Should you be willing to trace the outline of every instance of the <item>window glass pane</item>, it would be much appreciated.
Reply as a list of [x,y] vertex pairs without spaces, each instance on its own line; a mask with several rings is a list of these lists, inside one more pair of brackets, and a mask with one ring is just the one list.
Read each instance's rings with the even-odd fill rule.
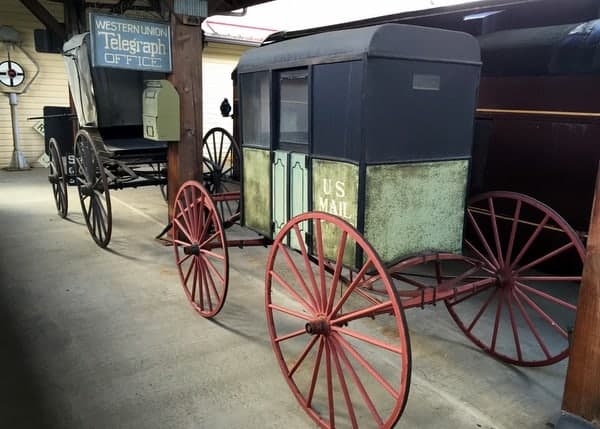
[[34,29],[34,45],[36,52],[47,53],[61,53],[62,51],[63,41],[57,36],[54,33],[44,29]]
[[280,95],[281,99],[280,106],[280,142],[299,144],[308,144],[308,80],[306,72],[289,72],[291,73],[282,74],[280,82]]
[[242,139],[244,145],[270,147],[270,105],[269,76],[268,72],[257,72],[259,73],[244,74],[240,76],[241,90],[242,130]]

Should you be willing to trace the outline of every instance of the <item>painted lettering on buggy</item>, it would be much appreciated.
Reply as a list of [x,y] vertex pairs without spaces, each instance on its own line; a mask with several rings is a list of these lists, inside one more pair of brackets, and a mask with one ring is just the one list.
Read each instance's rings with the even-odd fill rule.
[[346,200],[346,187],[343,181],[324,178],[322,184],[322,195],[318,197],[318,205],[317,210],[329,213],[340,217],[347,220],[352,220],[353,216],[349,215],[348,210],[348,203]]

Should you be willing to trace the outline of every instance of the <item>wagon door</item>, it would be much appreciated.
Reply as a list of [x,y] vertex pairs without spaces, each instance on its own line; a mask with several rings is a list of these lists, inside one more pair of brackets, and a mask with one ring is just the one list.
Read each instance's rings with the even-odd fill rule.
[[[289,219],[308,210],[308,156],[310,140],[309,135],[309,117],[308,113],[309,85],[308,69],[299,70],[280,72],[278,78],[279,117],[277,139],[273,159],[273,179],[272,202],[274,229],[275,235]],[[295,234],[291,234],[289,246],[296,248],[299,244]]]

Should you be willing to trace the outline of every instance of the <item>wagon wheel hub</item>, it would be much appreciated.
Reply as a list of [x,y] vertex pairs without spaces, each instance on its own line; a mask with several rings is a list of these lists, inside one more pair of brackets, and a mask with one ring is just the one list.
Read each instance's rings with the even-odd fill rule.
[[324,318],[319,318],[312,320],[305,325],[306,332],[310,335],[329,335],[330,331],[330,326],[328,321]]
[[198,243],[196,243],[191,245],[183,247],[183,251],[185,255],[190,255],[199,256],[200,254],[200,248]]
[[93,189],[93,185],[89,184],[84,184],[84,185],[80,187],[80,190],[81,194],[88,197],[93,195],[94,194]]
[[496,274],[496,279],[498,287],[505,289],[509,289],[513,287],[515,280],[514,273],[509,267],[505,267],[498,270]]

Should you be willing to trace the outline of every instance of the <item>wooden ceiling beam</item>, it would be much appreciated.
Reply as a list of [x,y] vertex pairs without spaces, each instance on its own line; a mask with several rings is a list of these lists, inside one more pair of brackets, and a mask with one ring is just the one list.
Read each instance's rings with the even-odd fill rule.
[[50,12],[37,0],[20,0],[21,3],[49,30],[62,40],[66,40],[66,32],[62,24],[58,22]]

